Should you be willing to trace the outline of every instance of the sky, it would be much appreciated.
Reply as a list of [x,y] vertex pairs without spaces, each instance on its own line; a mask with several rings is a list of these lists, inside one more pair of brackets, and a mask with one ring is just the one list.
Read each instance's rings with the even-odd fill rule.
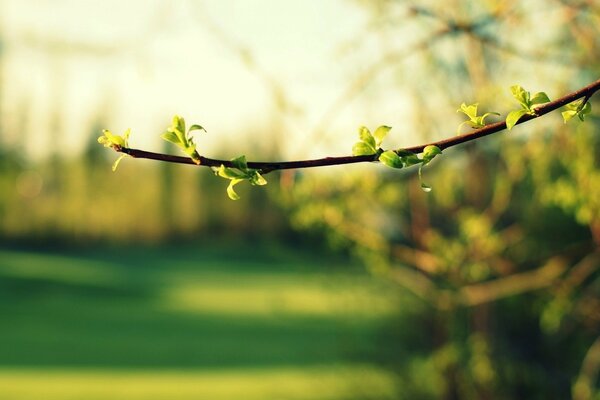
[[[202,124],[209,133],[198,140],[209,152],[233,141],[243,151],[277,135],[283,152],[299,156],[320,155],[335,148],[325,140],[322,148],[316,149],[306,144],[324,112],[344,90],[349,77],[357,71],[356,56],[348,49],[368,22],[366,14],[353,1],[335,0],[322,1],[288,0],[275,2],[267,0],[155,0],[151,1],[33,0],[0,0],[4,80],[2,110],[7,142],[24,142],[28,153],[36,157],[43,156],[51,149],[68,153],[81,149],[90,138],[90,124],[101,117],[116,134],[132,127],[131,146],[161,151],[159,136],[175,113],[184,116],[188,122]],[[331,131],[347,133],[347,142],[336,154],[346,154],[357,127],[373,116],[361,115],[360,101],[347,109],[345,121],[331,124]],[[283,93],[287,106],[285,113],[276,113],[273,85]]]

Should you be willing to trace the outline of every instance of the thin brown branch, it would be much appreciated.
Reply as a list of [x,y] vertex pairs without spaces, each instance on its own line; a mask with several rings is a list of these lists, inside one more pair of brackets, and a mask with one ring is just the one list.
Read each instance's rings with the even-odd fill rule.
[[[370,162],[378,162],[378,153],[373,155],[328,157],[315,159],[292,161],[260,162],[248,162],[248,167],[266,173],[279,170],[309,168]],[[417,154],[421,153],[426,146],[436,146],[443,150],[460,144],[468,142],[502,131],[506,129],[506,123],[502,121],[487,125],[472,132],[432,142],[396,150],[396,152],[411,152]],[[516,124],[521,124],[540,117],[583,97],[587,100],[600,89],[600,79],[590,84],[578,90],[535,108],[535,115],[524,115]],[[190,158],[146,151],[138,149],[114,146],[115,150],[129,155],[136,158],[142,158],[173,163],[196,165]],[[231,161],[210,158],[201,156],[199,165],[207,167],[217,167],[221,165],[232,167]]]

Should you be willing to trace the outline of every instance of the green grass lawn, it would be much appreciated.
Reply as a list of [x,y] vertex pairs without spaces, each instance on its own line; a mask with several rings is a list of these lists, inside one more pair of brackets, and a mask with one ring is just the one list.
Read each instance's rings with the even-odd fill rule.
[[393,318],[400,300],[395,288],[337,260],[313,256],[283,248],[241,248],[237,251],[208,245],[206,249],[147,248],[68,252],[38,252],[22,250],[0,250],[0,399],[308,399],[395,398],[397,390],[393,374],[382,367],[389,342],[384,334],[387,321]]

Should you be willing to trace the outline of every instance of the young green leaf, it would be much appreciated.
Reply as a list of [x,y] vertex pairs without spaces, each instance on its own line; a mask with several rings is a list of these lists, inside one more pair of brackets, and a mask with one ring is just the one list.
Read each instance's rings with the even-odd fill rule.
[[530,110],[531,103],[530,100],[530,94],[529,92],[524,90],[520,85],[514,85],[510,88],[513,96],[521,105],[524,109]]
[[402,161],[405,167],[408,167],[413,165],[420,164],[422,161],[417,155],[411,152],[403,150],[399,150],[395,152],[398,154]]
[[207,132],[206,129],[201,126],[197,124],[194,124],[189,128],[188,133],[189,133],[195,130],[199,130],[202,131]]
[[98,142],[106,147],[128,147],[128,140],[130,133],[130,129],[126,130],[123,136],[115,135],[109,130],[104,129],[103,132],[103,136],[98,137]]
[[252,170],[251,177],[250,175],[249,182],[253,185],[258,186],[262,186],[267,184],[267,182],[265,178],[256,170]]
[[[375,139],[367,127],[361,126],[359,129],[359,142],[356,142],[353,148],[353,156],[369,155],[377,154],[377,144]],[[386,132],[381,131],[377,134],[384,136]]]
[[185,128],[185,122],[184,118],[178,115],[175,115],[172,120],[172,127],[182,133],[185,133],[186,129]]
[[374,149],[376,149],[376,143],[375,139],[367,127],[361,126],[359,129],[359,139],[370,146]]
[[259,170],[248,168],[246,158],[244,155],[231,160],[233,167],[226,167],[222,165],[218,168],[213,168],[215,174],[223,178],[231,180],[226,191],[230,199],[237,200],[241,197],[234,191],[234,186],[245,180],[248,180],[250,184],[257,186],[262,186],[267,184],[266,179],[261,175]]
[[376,153],[376,149],[368,144],[369,143],[361,142],[357,142],[353,147],[352,152],[354,156],[371,155],[375,154]]
[[233,166],[238,169],[242,171],[248,170],[246,158],[244,155],[241,156],[231,160]]
[[391,129],[391,127],[383,125],[377,128],[373,134],[373,135],[375,139],[375,147],[376,149],[380,148],[382,143],[384,139]]
[[525,109],[521,109],[519,110],[515,110],[510,112],[507,117],[506,120],[507,129],[510,130],[512,129],[523,115],[528,114],[531,112]]
[[585,121],[585,116],[591,113],[591,105],[589,101],[584,102],[584,99],[580,99],[566,105],[565,108],[568,110],[561,112],[562,116],[565,123],[577,115],[581,121]]
[[[131,131],[130,129],[127,129],[122,136],[116,135],[108,130],[103,130],[103,136],[98,137],[98,142],[102,144],[106,147],[110,147],[116,150],[120,150],[122,148],[128,148],[129,146],[128,141]],[[114,163],[112,167],[112,171],[115,172],[120,162],[127,154],[122,154]]]
[[239,200],[240,196],[235,192],[234,187],[236,185],[244,180],[245,179],[232,179],[229,184],[227,188],[227,193],[228,197],[232,200]]
[[115,172],[122,159],[127,155],[125,154],[121,154],[123,155],[119,156],[117,160],[113,163],[112,167],[112,171]]
[[531,106],[534,105],[546,103],[550,102],[549,98],[545,92],[538,92],[531,98],[530,103]]
[[176,145],[198,165],[201,163],[201,158],[196,150],[196,146],[190,134],[191,131],[196,130],[206,130],[199,125],[192,125],[186,135],[185,126],[186,126],[184,118],[177,115],[172,118],[171,126],[161,135],[163,139]]
[[237,169],[225,167],[226,166],[222,165],[216,170],[217,175],[226,179],[244,179],[247,177],[245,172],[241,171]]
[[493,112],[488,112],[480,116],[477,115],[478,103],[476,103],[469,105],[462,103],[460,109],[457,110],[457,112],[461,112],[465,114],[469,119],[469,120],[463,122],[458,126],[457,133],[461,133],[460,132],[461,127],[466,124],[470,126],[475,129],[483,128],[486,125],[485,120],[488,116],[493,115],[500,115],[499,113]]
[[174,144],[179,145],[181,142],[179,136],[174,133],[175,132],[169,131],[165,131],[161,136],[161,138]]
[[389,150],[384,152],[379,156],[379,161],[383,164],[391,168],[400,169],[404,167],[404,163],[402,161],[401,157],[393,151]]
[[434,145],[427,145],[423,150],[422,160],[422,164],[423,166],[429,163],[434,158],[438,155],[442,153],[441,149],[438,147]]
[[478,103],[474,103],[470,105],[465,105],[467,104],[463,102],[457,112],[461,112],[471,119],[475,118],[477,115]]
[[520,110],[511,111],[506,118],[507,129],[510,131],[523,115],[529,114],[530,115],[535,115],[535,110],[533,106],[549,102],[551,101],[545,92],[536,92],[532,98],[529,91],[525,91],[520,85],[515,85],[510,88],[514,98],[522,105]]

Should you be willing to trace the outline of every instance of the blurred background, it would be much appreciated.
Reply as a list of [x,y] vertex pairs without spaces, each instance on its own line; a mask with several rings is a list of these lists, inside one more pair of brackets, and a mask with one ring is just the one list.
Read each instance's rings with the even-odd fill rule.
[[202,156],[231,158],[245,154],[249,160],[299,159],[350,154],[358,126],[393,126],[383,147],[394,148],[450,137],[463,120],[456,110],[462,102],[505,115],[516,106],[508,88],[518,83],[531,92],[544,91],[554,99],[600,78],[600,3],[594,0],[470,1],[333,0],[329,1],[204,0],[150,1],[0,0],[0,397],[10,399],[566,399],[600,399],[600,135],[599,100],[594,96],[590,118],[565,124],[558,112],[479,141],[449,149],[423,171],[432,193],[423,193],[415,170],[395,171],[376,165],[345,166],[269,174],[267,187],[240,187],[241,200],[233,202],[224,194],[227,183],[206,169],[125,158],[114,174],[110,167],[118,155],[96,143],[104,127],[119,135],[131,127],[130,146],[177,155],[177,150],[159,138],[175,113],[208,129],[195,137]]

